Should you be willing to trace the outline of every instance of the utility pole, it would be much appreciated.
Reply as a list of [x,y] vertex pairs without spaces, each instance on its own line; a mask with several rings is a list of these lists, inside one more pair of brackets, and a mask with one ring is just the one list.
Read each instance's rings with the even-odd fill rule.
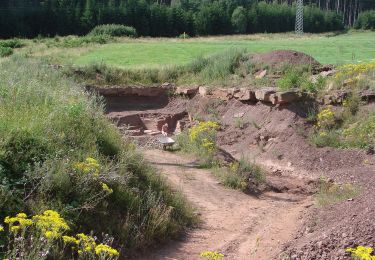
[[297,0],[296,13],[295,31],[296,34],[302,34],[303,32],[303,0]]

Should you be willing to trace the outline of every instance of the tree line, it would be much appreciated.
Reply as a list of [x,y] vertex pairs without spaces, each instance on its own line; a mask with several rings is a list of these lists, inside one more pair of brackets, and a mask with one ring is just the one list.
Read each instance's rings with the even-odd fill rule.
[[[40,35],[47,36],[75,34],[80,35],[85,34],[98,24],[124,24],[135,27],[139,36],[160,36],[173,37],[185,33],[191,36],[198,35],[211,35],[241,33],[284,32],[294,30],[295,10],[295,0],[267,0],[263,1],[253,0],[43,0],[1,0],[0,5],[0,38],[17,37],[34,37]],[[371,0],[305,0],[305,7],[304,12],[305,20],[304,29],[308,32],[323,32],[343,29],[345,25],[352,27],[360,12],[368,9],[375,8],[375,3]]]

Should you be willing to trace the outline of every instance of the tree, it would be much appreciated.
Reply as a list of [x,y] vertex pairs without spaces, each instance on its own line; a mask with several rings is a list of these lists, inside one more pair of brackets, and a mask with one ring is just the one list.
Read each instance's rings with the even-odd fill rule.
[[238,33],[245,33],[247,28],[247,21],[246,10],[241,5],[234,10],[231,18],[231,22],[235,32]]

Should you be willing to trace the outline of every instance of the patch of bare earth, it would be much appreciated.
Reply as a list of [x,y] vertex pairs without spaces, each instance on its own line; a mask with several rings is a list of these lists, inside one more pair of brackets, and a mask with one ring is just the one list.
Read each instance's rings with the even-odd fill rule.
[[144,256],[139,259],[200,259],[199,254],[206,250],[222,252],[228,259],[276,259],[287,241],[292,239],[301,222],[301,218],[307,207],[311,206],[311,201],[309,197],[290,193],[266,193],[258,198],[247,195],[240,191],[227,188],[220,184],[209,170],[195,168],[194,160],[188,157],[159,150],[145,150],[144,154],[147,160],[160,169],[161,174],[163,174],[175,189],[180,190],[195,207],[202,221],[199,227],[188,231],[182,241],[172,242],[161,249]]
[[[246,101],[231,99],[226,95],[224,100],[198,94],[192,98],[170,98],[165,95],[141,97],[138,89],[136,96],[106,96],[108,116],[124,129],[140,143],[148,143],[143,147],[154,147],[162,125],[168,122],[171,132],[180,131],[194,123],[194,117],[203,120],[217,120],[222,127],[218,134],[218,146],[237,159],[245,157],[263,166],[267,171],[268,186],[272,192],[264,193],[258,198],[225,187],[217,181],[210,171],[194,167],[194,160],[184,156],[152,149],[144,151],[145,157],[158,168],[176,190],[180,190],[196,208],[202,220],[200,227],[188,231],[185,237],[179,241],[173,241],[162,248],[136,259],[199,259],[200,252],[207,250],[223,252],[229,259],[276,259],[283,252],[287,259],[350,259],[350,255],[345,252],[345,248],[360,245],[375,247],[375,194],[373,188],[375,184],[375,156],[356,149],[317,148],[309,143],[308,137],[313,125],[307,121],[310,103],[301,100],[283,104],[273,105],[269,102],[250,99]],[[318,179],[323,176],[338,184],[349,183],[359,188],[360,192],[357,197],[322,207],[316,204],[314,199],[309,197],[314,191]],[[373,105],[366,108],[373,109]]]

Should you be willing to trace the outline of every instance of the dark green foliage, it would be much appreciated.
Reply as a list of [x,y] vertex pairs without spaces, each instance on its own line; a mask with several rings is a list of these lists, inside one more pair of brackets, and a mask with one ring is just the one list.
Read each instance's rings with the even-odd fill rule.
[[366,11],[360,14],[356,23],[355,26],[356,29],[369,29],[374,30],[375,28],[375,10],[371,10],[373,11]]
[[245,33],[247,28],[247,21],[246,10],[241,6],[239,7],[237,7],[233,12],[231,19],[232,25],[236,33]]
[[[35,37],[39,35],[47,36],[64,35],[85,35],[98,25],[123,24],[134,28],[139,36],[160,36],[175,37],[185,32],[190,36],[242,33],[285,32],[294,30],[295,14],[295,8],[290,1],[281,1],[281,3],[260,2],[253,0],[243,0],[199,1],[195,0],[187,1],[165,1],[161,4],[154,0],[147,1],[143,0],[116,0],[112,1],[96,0],[58,0],[40,1],[6,0],[0,2],[0,38],[13,37]],[[331,7],[335,11],[323,10],[313,6],[305,6],[305,32],[321,32],[344,29],[343,14],[335,12],[337,8]],[[100,31],[113,36],[124,35],[134,35],[133,31],[115,29],[112,25],[105,29],[101,27]],[[347,17],[349,12],[345,12],[344,22],[350,23],[353,19],[348,21]]]
[[9,56],[13,54],[13,49],[9,47],[0,47],[0,57],[4,57]]
[[123,25],[113,24],[107,24],[105,25],[99,25],[93,28],[89,34],[89,35],[98,36],[106,35],[107,36],[117,37],[121,36],[136,37],[137,35],[135,28]]
[[21,40],[14,38],[16,39],[2,40],[0,42],[0,47],[7,48],[12,48],[12,49],[16,48],[20,48],[24,46],[24,45],[21,41]]

